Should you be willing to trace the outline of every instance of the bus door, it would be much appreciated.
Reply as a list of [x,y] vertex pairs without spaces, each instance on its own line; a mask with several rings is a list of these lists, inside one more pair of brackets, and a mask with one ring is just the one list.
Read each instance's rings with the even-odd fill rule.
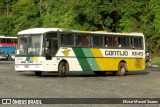
[[56,53],[58,49],[57,35],[56,33],[49,33],[46,35],[45,48],[45,52],[46,58],[47,60],[51,60],[52,58]]

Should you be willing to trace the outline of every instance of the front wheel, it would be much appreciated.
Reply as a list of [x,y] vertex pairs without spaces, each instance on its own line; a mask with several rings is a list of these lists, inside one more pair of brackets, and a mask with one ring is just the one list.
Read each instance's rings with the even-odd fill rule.
[[35,74],[37,76],[41,76],[42,72],[40,71],[36,71]]
[[127,70],[126,67],[126,63],[121,62],[118,67],[118,70],[117,75],[120,76],[124,76]]
[[66,72],[68,69],[68,63],[64,62],[61,62],[59,65],[58,69],[59,75],[59,77],[64,77]]

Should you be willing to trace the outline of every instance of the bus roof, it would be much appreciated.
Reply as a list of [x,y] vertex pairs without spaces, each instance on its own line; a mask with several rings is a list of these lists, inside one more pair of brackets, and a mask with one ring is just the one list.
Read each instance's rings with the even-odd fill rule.
[[113,32],[99,31],[93,31],[93,34],[101,34],[114,35],[120,35],[133,36],[144,36],[143,33],[134,32],[128,33],[117,33]]
[[31,28],[33,29],[29,29],[23,30],[19,32],[18,31],[18,35],[29,34],[41,34],[53,31],[62,31],[62,29],[56,28]]
[[114,35],[121,35],[126,36],[124,35],[129,36],[144,36],[143,33],[131,32],[133,33],[117,33],[113,32],[101,31],[87,31],[73,30],[65,30],[58,28],[32,28],[30,29],[23,30],[19,32],[18,31],[18,35],[31,34],[41,34],[54,31],[60,31],[61,32],[62,31],[67,32],[80,33],[95,34],[99,34]]
[[0,36],[0,38],[12,38],[16,39],[17,37],[5,36]]

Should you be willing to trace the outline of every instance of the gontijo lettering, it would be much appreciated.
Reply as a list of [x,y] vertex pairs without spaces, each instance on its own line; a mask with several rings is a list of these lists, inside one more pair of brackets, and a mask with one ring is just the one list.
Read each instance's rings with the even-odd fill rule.
[[105,53],[106,56],[128,56],[128,51],[112,51],[106,50]]

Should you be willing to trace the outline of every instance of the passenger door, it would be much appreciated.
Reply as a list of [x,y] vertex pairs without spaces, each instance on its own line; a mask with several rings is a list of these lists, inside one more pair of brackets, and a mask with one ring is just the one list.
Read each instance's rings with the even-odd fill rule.
[[57,34],[58,33],[47,33],[46,35],[45,48],[45,52],[46,58],[47,60],[51,60],[54,55],[55,57],[56,52],[57,54],[58,47]]

